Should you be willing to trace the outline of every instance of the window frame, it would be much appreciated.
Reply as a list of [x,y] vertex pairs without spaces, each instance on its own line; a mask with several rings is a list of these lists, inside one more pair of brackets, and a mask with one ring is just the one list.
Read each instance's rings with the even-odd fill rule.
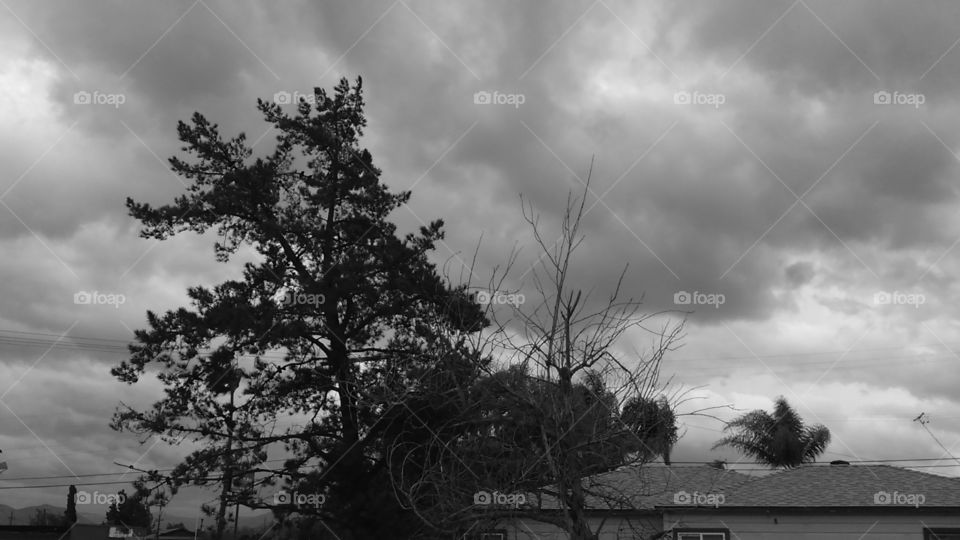
[[675,540],[679,540],[681,534],[699,534],[701,539],[703,534],[723,534],[723,540],[730,540],[730,530],[727,528],[676,528],[671,532],[673,533],[672,538]]
[[484,529],[477,529],[470,531],[462,531],[458,532],[456,538],[460,540],[483,540],[483,534],[497,534],[501,535],[502,540],[509,540],[508,530],[504,528],[486,528]]

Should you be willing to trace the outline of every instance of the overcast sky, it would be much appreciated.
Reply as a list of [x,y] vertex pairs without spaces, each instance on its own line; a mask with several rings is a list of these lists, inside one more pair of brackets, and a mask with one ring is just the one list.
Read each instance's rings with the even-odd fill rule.
[[[108,375],[147,311],[183,306],[188,285],[211,285],[238,275],[238,266],[215,263],[210,238],[187,235],[163,242],[141,239],[122,202],[126,197],[161,205],[183,191],[185,181],[170,172],[166,159],[179,151],[175,124],[198,110],[230,136],[244,130],[261,155],[270,152],[275,137],[254,107],[256,100],[310,95],[314,86],[331,88],[340,77],[363,77],[369,125],[364,139],[391,190],[413,189],[412,201],[393,216],[403,231],[444,218],[447,234],[434,259],[455,269],[480,246],[475,279],[486,280],[516,246],[522,252],[508,283],[532,294],[528,268],[538,254],[521,211],[520,195],[534,206],[546,230],[554,232],[569,191],[582,192],[591,159],[595,159],[584,224],[585,242],[575,261],[576,285],[602,296],[627,264],[626,294],[643,298],[647,311],[689,310],[683,347],[666,357],[663,376],[691,394],[686,410],[719,405],[715,418],[686,417],[675,461],[742,460],[733,450],[709,451],[725,420],[784,395],[810,423],[824,423],[834,434],[824,460],[941,459],[920,470],[960,477],[951,454],[960,455],[960,327],[957,323],[960,264],[958,201],[960,6],[951,2],[829,1],[546,2],[393,0],[273,4],[246,1],[70,2],[2,1],[0,5],[0,247],[5,256],[0,263],[0,448],[10,469],[0,475],[0,504],[65,504],[65,488],[2,490],[9,486],[115,481],[116,477],[72,478],[76,475],[122,471],[113,462],[170,468],[185,451],[111,431],[106,424],[119,402],[144,405],[160,397],[158,385],[123,385]],[[626,357],[650,346],[648,335],[637,333],[618,345]],[[173,511],[190,516],[198,497],[176,498]],[[96,291],[104,304],[86,304],[74,295]],[[658,325],[680,320],[675,312],[656,319]]]

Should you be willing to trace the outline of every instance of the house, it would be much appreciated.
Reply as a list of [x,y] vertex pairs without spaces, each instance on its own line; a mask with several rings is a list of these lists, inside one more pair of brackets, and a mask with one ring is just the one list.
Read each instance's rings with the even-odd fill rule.
[[36,526],[18,525],[0,526],[0,540],[107,540],[117,538],[126,538],[133,540],[148,538],[148,531],[141,529],[127,529],[106,525],[84,524],[77,523],[71,526]]
[[150,531],[144,528],[138,527],[129,528],[102,524],[83,524],[77,523],[72,526],[67,533],[62,538],[62,540],[104,540],[117,539],[140,540],[154,537]]
[[[663,506],[664,530],[677,532],[675,538],[683,540],[714,538],[720,540],[734,537],[743,539],[815,537],[840,539],[849,538],[915,539],[960,540],[960,480],[884,465],[850,465],[842,462],[834,465],[816,465],[781,471],[744,483],[732,492],[722,504],[707,514],[700,508],[675,504]],[[715,530],[719,535],[703,537],[707,529]]]
[[[99,524],[82,524],[78,523],[71,526],[36,526],[18,525],[0,526],[0,540],[106,540],[117,539],[140,540],[151,540],[157,537],[156,532],[139,527],[130,528]],[[195,540],[195,533],[184,528],[180,527],[160,532],[159,537],[166,540]]]
[[196,532],[188,530],[184,527],[176,527],[160,532],[159,538],[167,540],[194,540],[197,536]]
[[[601,540],[641,539],[658,540],[791,540],[795,539],[854,540],[877,538],[887,540],[960,540],[960,480],[884,465],[851,465],[837,461],[830,465],[809,465],[759,476],[705,466],[685,467],[655,465],[617,470],[585,480],[590,523],[594,531],[599,527]],[[470,535],[485,540],[562,540],[568,537],[560,528],[527,516],[536,512],[542,517],[559,516],[556,502],[544,496],[530,502],[511,518],[483,524]]]

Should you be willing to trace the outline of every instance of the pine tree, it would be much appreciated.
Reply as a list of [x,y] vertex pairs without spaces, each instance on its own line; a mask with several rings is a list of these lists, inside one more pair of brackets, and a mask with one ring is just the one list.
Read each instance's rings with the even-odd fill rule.
[[[188,289],[191,306],[147,316],[149,328],[137,331],[130,358],[111,372],[122,381],[135,384],[148,368],[159,368],[167,396],[147,412],[121,406],[114,418],[114,428],[171,438],[190,437],[202,444],[169,475],[174,485],[219,483],[218,536],[223,532],[225,504],[274,507],[272,498],[258,503],[233,488],[234,478],[253,470],[294,490],[324,495],[325,505],[299,509],[324,517],[344,540],[354,531],[387,522],[379,517],[405,515],[394,497],[372,506],[357,498],[357,493],[390,494],[389,480],[383,473],[382,417],[416,381],[411,374],[437,360],[424,353],[427,344],[481,329],[487,322],[472,297],[443,279],[428,257],[443,236],[443,221],[435,221],[401,238],[387,216],[409,202],[410,192],[391,193],[382,183],[370,153],[358,144],[366,124],[360,78],[353,86],[343,78],[331,94],[316,88],[314,105],[302,100],[290,116],[279,105],[258,100],[258,108],[278,134],[276,147],[270,155],[255,159],[243,133],[226,141],[215,124],[196,112],[190,124],[178,123],[178,135],[193,160],[170,159],[173,170],[193,184],[170,204],[157,207],[127,199],[130,214],[142,223],[141,236],[163,240],[180,232],[218,230],[214,251],[217,261],[229,263],[243,245],[256,251],[256,261],[244,263],[242,279]],[[265,464],[267,449],[273,445],[285,447],[294,456],[286,465]],[[312,419],[278,433],[269,427],[292,417]],[[317,463],[315,470],[301,471],[305,463]]]

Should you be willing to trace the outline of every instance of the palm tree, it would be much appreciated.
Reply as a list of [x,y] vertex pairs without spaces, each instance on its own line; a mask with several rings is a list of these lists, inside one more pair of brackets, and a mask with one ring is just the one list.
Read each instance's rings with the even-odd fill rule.
[[830,440],[830,431],[823,425],[806,426],[800,416],[787,402],[782,395],[776,399],[773,415],[760,409],[749,412],[730,422],[724,428],[724,432],[733,431],[715,444],[712,449],[722,446],[731,446],[761,463],[774,468],[790,468],[813,462],[824,452]]
[[636,439],[632,444],[645,461],[657,457],[662,457],[665,465],[671,465],[670,454],[679,437],[675,414],[665,396],[661,396],[656,399],[641,397],[633,397],[626,402],[621,413],[621,420],[629,429],[631,438]]

